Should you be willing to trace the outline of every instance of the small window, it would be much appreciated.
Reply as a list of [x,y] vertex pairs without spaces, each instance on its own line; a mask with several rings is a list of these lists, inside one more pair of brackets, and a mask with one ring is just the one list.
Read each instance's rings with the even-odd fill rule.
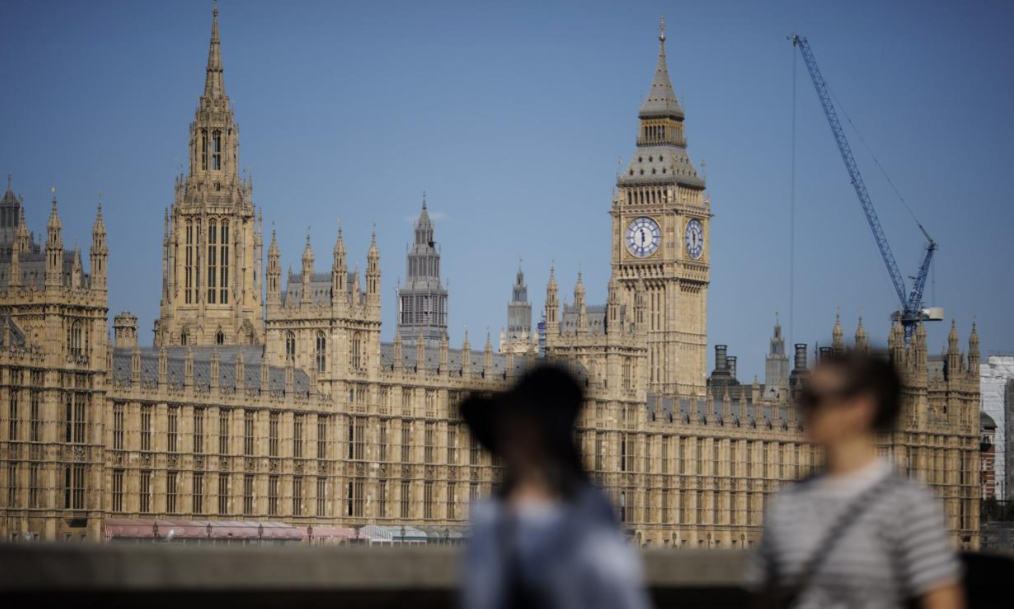
[[216,344],[220,345],[224,345],[225,339],[224,332],[220,329],[219,329],[216,335]]

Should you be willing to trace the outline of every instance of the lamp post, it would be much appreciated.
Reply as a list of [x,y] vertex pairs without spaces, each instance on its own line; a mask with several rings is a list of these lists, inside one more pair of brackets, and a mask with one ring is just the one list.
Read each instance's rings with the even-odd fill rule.
[[309,546],[310,544],[312,547],[313,541],[313,529],[312,525],[309,525],[307,529]]
[[405,543],[406,529],[404,525],[402,525],[400,530],[401,534],[401,540],[400,542],[403,546]]
[[155,522],[152,527],[153,532],[154,540],[157,541],[159,537],[159,528],[157,522]]
[[444,532],[444,545],[449,545],[449,528],[445,527]]
[[208,538],[211,539],[213,532],[213,528],[211,523],[209,522],[207,526],[206,527],[206,533]]
[[745,534],[742,534],[741,532],[741,549],[746,549],[746,547]]
[[258,531],[259,545],[263,545],[263,537],[264,529],[263,524],[259,524],[258,527]]
[[707,534],[708,549],[710,550],[712,546],[712,535],[709,531]]

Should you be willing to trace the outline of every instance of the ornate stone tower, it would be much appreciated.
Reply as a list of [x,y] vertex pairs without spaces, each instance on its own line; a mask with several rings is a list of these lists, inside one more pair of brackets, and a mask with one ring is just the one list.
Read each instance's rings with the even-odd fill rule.
[[252,182],[241,178],[238,170],[239,129],[235,122],[229,99],[225,92],[216,5],[214,11],[205,87],[189,131],[189,162],[187,174],[177,177],[172,208],[166,215],[163,248],[163,286],[159,319],[155,325],[155,345],[259,344],[264,341],[261,273],[262,227],[252,201]]
[[398,331],[406,343],[422,338],[435,345],[447,330],[447,306],[448,294],[440,279],[440,254],[436,247],[433,226],[428,213],[424,193],[421,213],[415,224],[414,243],[407,255],[406,266],[407,279],[404,285],[398,289],[399,310]]
[[765,387],[766,397],[777,398],[782,396],[788,387],[789,369],[789,361],[785,351],[785,342],[780,324],[776,315],[776,320],[768,354],[765,363]]
[[649,93],[639,112],[640,129],[635,153],[628,166],[618,177],[612,207],[612,269],[621,285],[623,301],[631,304],[635,287],[639,281],[644,281],[647,324],[649,393],[670,396],[704,396],[706,368],[706,305],[710,271],[709,240],[710,202],[705,193],[705,181],[696,171],[687,152],[684,130],[684,113],[675,95],[667,69],[665,50],[665,21],[660,26],[658,63]]
[[527,286],[524,279],[524,275],[519,263],[516,280],[512,290],[512,297],[508,305],[508,325],[501,338],[500,352],[510,349],[516,352],[524,352],[531,348],[532,342],[532,308],[527,295]]

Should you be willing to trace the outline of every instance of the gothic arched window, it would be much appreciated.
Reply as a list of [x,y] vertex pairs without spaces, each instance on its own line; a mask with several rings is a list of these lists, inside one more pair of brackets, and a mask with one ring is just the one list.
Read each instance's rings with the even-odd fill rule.
[[82,325],[80,320],[73,321],[68,331],[68,349],[70,354],[75,357],[81,357],[83,354]]
[[220,291],[219,303],[224,304],[228,304],[229,270],[229,224],[228,220],[222,220],[220,230],[220,255],[219,259],[220,265],[220,275],[219,279]]
[[286,356],[287,360],[294,361],[296,352],[296,345],[295,334],[291,331],[286,332],[285,346],[286,344]]
[[353,334],[351,350],[351,367],[354,369],[360,369],[362,366],[362,341],[360,332],[354,332]]
[[219,328],[216,335],[216,344],[221,345],[225,344],[225,336],[223,330]]
[[194,227],[192,221],[187,220],[185,230],[185,304],[191,304],[193,300],[194,266]]
[[326,371],[326,337],[324,331],[317,331],[315,356],[316,370],[321,373]]
[[212,145],[212,168],[215,170],[221,170],[221,168],[222,135],[220,130],[216,130],[213,132]]
[[206,130],[202,130],[201,133],[201,170],[208,170],[208,135]]
[[218,251],[217,241],[218,229],[216,220],[210,220],[208,224],[207,270],[207,302],[215,305],[217,296],[217,279],[218,275],[217,271]]

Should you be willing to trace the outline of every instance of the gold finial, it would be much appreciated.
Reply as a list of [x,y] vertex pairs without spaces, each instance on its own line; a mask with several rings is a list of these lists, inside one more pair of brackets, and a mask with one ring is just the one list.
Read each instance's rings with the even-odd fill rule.
[[664,15],[660,16],[659,33],[660,31],[659,38],[660,42],[664,43],[666,39],[665,32],[666,28]]

